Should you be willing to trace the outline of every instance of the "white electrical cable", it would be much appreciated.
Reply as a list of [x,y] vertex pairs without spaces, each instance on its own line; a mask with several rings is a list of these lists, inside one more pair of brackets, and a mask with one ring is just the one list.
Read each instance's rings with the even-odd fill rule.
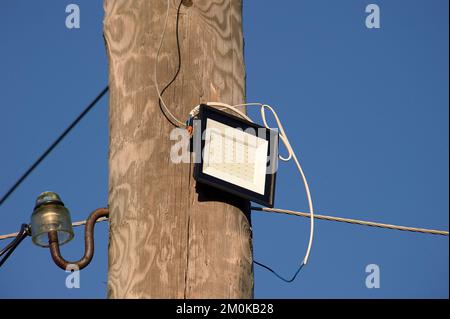
[[271,111],[274,116],[281,134],[283,142],[288,150],[289,155],[287,159],[281,159],[285,161],[289,161],[292,157],[301,175],[305,189],[307,197],[310,213],[310,236],[308,245],[306,253],[302,264],[306,264],[309,258],[310,253],[312,245],[314,233],[314,211],[313,206],[312,199],[307,179],[296,155],[292,147],[281,123],[275,111],[271,106],[265,104],[261,106],[261,115],[265,126],[269,129],[265,116],[265,108],[267,108]]
[[[293,159],[299,171],[305,188],[310,214],[310,232],[309,241],[303,262],[303,265],[307,263],[309,258],[314,236],[314,211],[312,199],[308,183],[306,177],[297,157],[292,147],[276,112],[270,105],[259,103],[247,103],[235,105],[231,105],[219,102],[208,102],[207,105],[219,107],[222,109],[229,109],[249,121],[254,122],[248,116],[237,108],[245,106],[256,106],[260,107],[262,121],[267,129],[271,129],[266,120],[265,109],[269,109],[273,115],[280,133],[279,135],[288,152],[288,157],[285,158],[279,155],[280,160],[288,162],[287,161]],[[190,115],[193,116],[197,115],[199,109],[199,105],[191,111]]]
[[161,102],[162,107],[164,111],[172,120],[175,123],[180,127],[184,127],[187,125],[181,121],[176,118],[171,112],[165,103],[160,91],[157,79],[157,67],[159,62],[159,58],[162,47],[164,40],[167,27],[170,8],[170,0],[167,0],[167,7],[165,20],[163,30],[160,41],[155,60],[154,67],[154,82],[159,99]]

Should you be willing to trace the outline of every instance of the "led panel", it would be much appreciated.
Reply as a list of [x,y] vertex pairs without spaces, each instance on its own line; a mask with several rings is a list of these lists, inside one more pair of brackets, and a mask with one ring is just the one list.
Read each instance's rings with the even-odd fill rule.
[[205,105],[201,105],[199,114],[201,121],[201,146],[202,154],[200,163],[196,164],[194,174],[197,181],[213,186],[230,193],[273,208],[275,179],[278,151],[278,136],[276,132]]

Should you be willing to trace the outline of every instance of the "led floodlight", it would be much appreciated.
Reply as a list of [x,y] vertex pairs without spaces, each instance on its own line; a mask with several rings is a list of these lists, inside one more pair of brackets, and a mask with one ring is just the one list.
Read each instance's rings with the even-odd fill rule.
[[245,198],[265,206],[273,207],[278,153],[278,133],[274,131],[247,121],[206,105],[201,105],[199,110],[200,126],[195,129],[200,129],[201,133],[195,135],[201,137],[201,155],[195,165],[194,176],[197,181],[220,189],[237,196]]

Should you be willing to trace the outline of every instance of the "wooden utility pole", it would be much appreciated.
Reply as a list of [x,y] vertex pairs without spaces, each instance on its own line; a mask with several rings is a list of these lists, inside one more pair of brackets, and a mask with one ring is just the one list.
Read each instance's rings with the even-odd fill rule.
[[[110,107],[109,192],[110,226],[108,290],[109,298],[253,298],[252,236],[248,202],[196,184],[192,175],[193,164],[173,164],[170,159],[170,148],[175,143],[168,138],[173,127],[161,113],[153,80],[154,62],[164,23],[167,0],[105,0],[104,30],[109,61],[110,81]],[[232,104],[243,103],[245,93],[245,70],[243,57],[242,0],[187,0],[181,10],[179,27],[182,57],[181,74],[163,96],[173,114],[184,121],[192,108],[204,101],[221,101]],[[180,0],[170,0],[169,21],[158,67],[159,81],[161,88],[171,79],[177,67],[176,28],[176,9]]]

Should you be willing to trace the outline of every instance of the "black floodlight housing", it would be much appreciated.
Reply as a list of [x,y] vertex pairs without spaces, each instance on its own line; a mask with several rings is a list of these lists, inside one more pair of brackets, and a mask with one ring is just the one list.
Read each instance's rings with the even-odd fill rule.
[[278,132],[264,127],[206,105],[202,104],[199,111],[199,119],[194,126],[195,138],[201,139],[201,143],[195,142],[193,143],[201,146],[201,156],[196,155],[196,162],[194,170],[194,177],[196,181],[219,189],[234,195],[268,207],[273,207],[274,203],[275,182],[278,163]]

